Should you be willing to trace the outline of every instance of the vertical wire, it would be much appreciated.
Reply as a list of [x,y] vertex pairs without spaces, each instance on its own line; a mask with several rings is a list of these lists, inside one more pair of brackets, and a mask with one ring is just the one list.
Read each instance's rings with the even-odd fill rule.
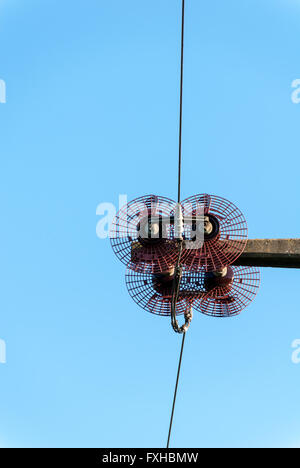
[[[183,104],[183,83],[184,61],[184,36],[185,14],[185,0],[182,0],[182,12],[181,35],[181,58],[180,81],[180,103],[179,126],[179,143],[178,166],[178,203],[180,203],[181,197],[181,172],[182,150],[182,126]],[[170,421],[167,444],[167,448],[169,448],[171,434],[175,407],[180,373],[186,332],[184,329],[183,335],[180,354],[176,381],[171,414]],[[177,295],[175,284],[176,278],[180,283],[180,277],[179,279],[175,273],[174,281],[173,296],[171,311],[172,321],[176,321],[176,305],[179,289],[179,284],[177,290]],[[180,261],[181,253],[182,249],[180,248],[176,269],[180,268]]]
[[183,105],[183,88],[184,66],[184,36],[185,14],[185,0],[182,0],[182,13],[181,36],[181,59],[180,82],[180,105],[179,128],[179,147],[178,170],[178,203],[180,203],[181,195],[181,171],[182,149],[182,127]]
[[183,351],[186,333],[185,331],[183,334],[181,349],[177,374],[175,389],[174,394],[172,409],[170,421],[169,431],[168,435],[167,446],[166,448],[169,448],[171,434],[173,421],[175,407],[177,392],[179,379],[181,367]]

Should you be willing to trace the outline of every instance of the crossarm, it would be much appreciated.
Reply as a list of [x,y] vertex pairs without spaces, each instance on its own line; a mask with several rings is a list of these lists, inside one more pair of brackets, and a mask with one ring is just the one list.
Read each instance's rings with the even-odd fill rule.
[[245,250],[235,263],[235,265],[248,266],[273,267],[280,268],[300,268],[300,239],[248,239]]

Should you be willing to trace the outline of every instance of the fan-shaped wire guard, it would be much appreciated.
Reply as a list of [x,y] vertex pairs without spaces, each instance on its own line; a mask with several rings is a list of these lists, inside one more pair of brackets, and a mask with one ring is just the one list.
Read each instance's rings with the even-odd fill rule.
[[177,242],[174,239],[174,224],[164,225],[164,237],[161,241],[145,244],[140,242],[137,228],[140,222],[145,218],[150,216],[162,219],[170,218],[174,217],[174,211],[177,203],[165,197],[151,195],[140,197],[130,202],[119,211],[112,223],[110,232],[111,244],[114,251],[119,260],[133,270],[141,272],[162,272],[167,270],[176,263],[178,252]]
[[[204,295],[200,300],[198,299],[194,302],[193,307],[194,309],[199,311],[206,315],[217,317],[229,317],[238,315],[244,308],[248,306],[255,297],[258,291],[260,284],[260,269],[252,267],[231,266],[234,275],[232,284],[230,288],[226,287],[215,287]],[[198,282],[205,283],[205,276],[206,272],[202,269],[199,273],[199,277]]]
[[[208,271],[214,271],[231,264],[240,256],[246,246],[248,234],[246,221],[242,213],[234,204],[223,198],[214,195],[204,194],[200,194],[189,197],[182,202],[183,216],[188,217],[200,212],[205,216],[211,216],[217,221],[218,227],[218,231],[214,237],[208,239],[204,234],[204,241],[186,242],[186,248],[182,256],[182,263],[189,268],[196,269],[203,266]],[[185,235],[187,240],[192,239],[189,225],[185,225]]]
[[[145,310],[154,314],[164,316],[171,316],[172,280],[167,288],[159,288],[155,287],[155,276],[150,273],[140,273],[127,269],[126,276],[126,283],[129,294],[136,303]],[[188,312],[196,299],[200,299],[204,295],[203,284],[203,280],[200,284],[198,273],[184,270],[183,270],[176,310],[176,315],[181,315],[186,312]]]

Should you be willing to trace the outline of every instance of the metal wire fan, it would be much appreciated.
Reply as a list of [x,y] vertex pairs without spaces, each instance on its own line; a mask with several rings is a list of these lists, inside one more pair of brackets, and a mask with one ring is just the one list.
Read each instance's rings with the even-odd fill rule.
[[[126,283],[129,294],[136,303],[145,310],[157,315],[167,316],[171,316],[171,306],[173,287],[174,267],[168,273],[162,274],[140,273],[127,269],[126,276]],[[181,315],[189,311],[194,301],[204,296],[205,292],[203,285],[203,280],[199,277],[198,273],[185,270],[183,270],[181,279],[176,311],[176,315]]]
[[[248,234],[246,221],[242,213],[234,204],[223,198],[214,195],[204,194],[190,196],[182,202],[182,206],[184,219],[190,219],[192,222],[185,225],[185,235],[186,239],[185,246],[181,261],[187,267],[191,269],[196,269],[203,267],[208,271],[215,271],[233,263],[241,254],[246,246]],[[202,217],[202,224],[198,222],[199,216]],[[202,239],[200,235],[199,230],[202,230]]]
[[137,198],[126,205],[118,212],[111,226],[110,238],[114,252],[121,262],[134,271],[156,273],[166,271],[175,264],[178,256],[178,249],[177,244],[174,239],[174,227],[173,223],[176,204],[174,201],[168,198],[154,195],[148,195]]
[[198,282],[203,284],[206,291],[205,295],[200,299],[196,299],[193,304],[193,308],[206,315],[217,317],[229,317],[239,315],[241,311],[252,302],[258,291],[260,284],[260,269],[252,267],[229,266],[223,270],[225,274],[217,276],[212,272],[205,272],[204,269],[198,272],[199,276]]

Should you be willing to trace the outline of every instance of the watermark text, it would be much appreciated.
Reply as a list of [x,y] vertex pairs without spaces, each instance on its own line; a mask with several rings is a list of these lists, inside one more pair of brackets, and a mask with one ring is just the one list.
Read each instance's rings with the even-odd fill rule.
[[291,86],[294,90],[291,95],[291,99],[294,104],[299,104],[300,102],[300,79],[296,79],[291,83],[293,84]]
[[294,350],[292,354],[292,362],[295,364],[300,364],[300,339],[295,339],[292,343],[292,347]]
[[2,339],[0,339],[0,364],[5,364],[6,362],[6,344],[4,340]]
[[6,102],[6,84],[4,80],[2,79],[0,79],[0,102],[1,104],[5,104]]

